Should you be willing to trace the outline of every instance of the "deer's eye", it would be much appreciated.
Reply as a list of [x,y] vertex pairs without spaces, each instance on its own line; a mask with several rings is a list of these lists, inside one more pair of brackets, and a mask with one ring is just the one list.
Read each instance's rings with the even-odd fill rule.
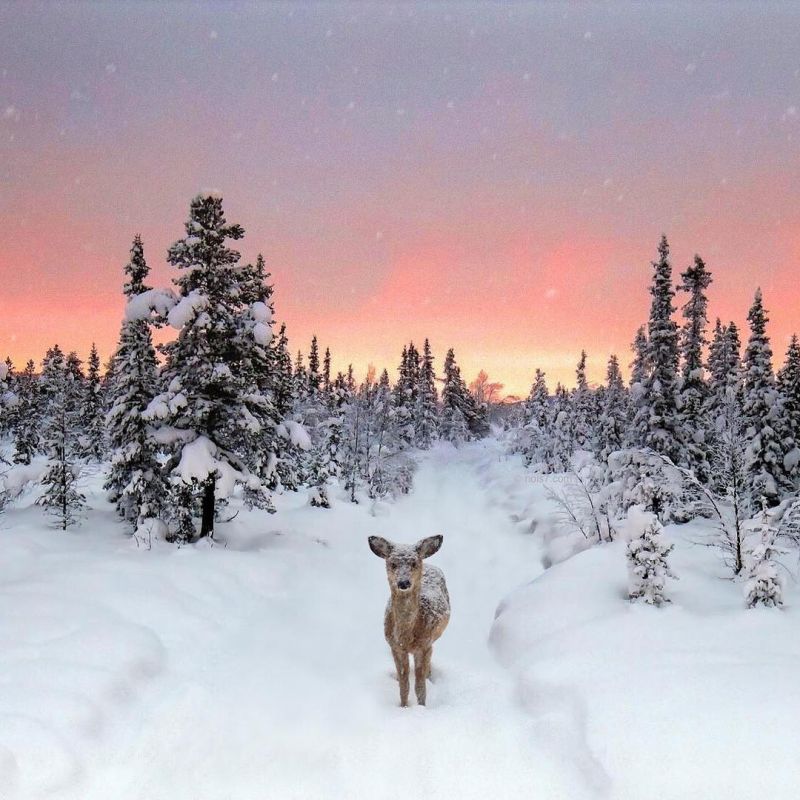
[[390,561],[390,563],[389,564],[391,569],[397,569],[399,565],[397,561]]

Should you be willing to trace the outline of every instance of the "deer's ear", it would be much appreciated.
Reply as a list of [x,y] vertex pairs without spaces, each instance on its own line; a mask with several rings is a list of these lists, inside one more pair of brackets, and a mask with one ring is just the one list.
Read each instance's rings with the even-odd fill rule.
[[390,554],[392,547],[391,543],[387,540],[381,537],[375,536],[369,536],[368,539],[369,547],[376,556],[386,559]]
[[441,547],[443,540],[443,535],[435,535],[421,540],[415,545],[415,549],[421,558],[426,558],[436,553]]

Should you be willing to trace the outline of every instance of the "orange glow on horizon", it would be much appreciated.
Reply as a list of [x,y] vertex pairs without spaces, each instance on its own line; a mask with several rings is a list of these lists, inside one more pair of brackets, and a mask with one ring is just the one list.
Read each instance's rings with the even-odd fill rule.
[[[500,267],[493,278],[485,264],[474,262],[457,242],[422,242],[411,250],[400,250],[384,276],[362,293],[325,308],[307,306],[283,290],[282,269],[271,266],[276,289],[276,320],[286,320],[291,350],[307,353],[311,335],[317,334],[322,348],[331,347],[334,368],[345,370],[350,362],[362,377],[369,365],[388,369],[393,380],[403,344],[430,338],[438,370],[449,347],[453,346],[464,377],[471,381],[481,368],[504,385],[505,394],[526,396],[536,367],[545,369],[551,391],[558,382],[574,386],[574,369],[582,347],[589,353],[589,380],[603,382],[608,354],[615,352],[625,370],[630,360],[629,344],[638,325],[646,321],[649,303],[650,256],[643,246],[592,238],[577,239],[536,250],[523,240],[502,247],[492,262]],[[31,303],[24,273],[17,272],[9,288],[0,325],[0,340],[19,370],[30,357],[38,364],[48,347],[56,342],[85,359],[92,342],[96,342],[104,363],[115,347],[124,303],[119,287],[126,252],[118,260],[113,280],[93,281],[94,275],[112,276],[106,255],[87,251],[82,274],[64,273],[48,288],[41,268],[50,251],[41,240],[34,250],[39,259],[26,272],[42,287]],[[755,284],[763,285],[776,364],[781,362],[790,334],[797,329],[800,291],[791,275],[800,252],[800,238],[796,229],[776,236],[775,249],[782,248],[785,257],[747,285],[731,282],[728,270],[706,257],[715,279],[710,291],[710,318],[734,319],[743,327]],[[172,269],[149,253],[155,285],[167,285]],[[675,277],[692,252],[684,250],[672,255]],[[0,258],[0,274],[10,274],[10,263],[5,252]],[[161,341],[175,333],[170,330],[157,335]]]

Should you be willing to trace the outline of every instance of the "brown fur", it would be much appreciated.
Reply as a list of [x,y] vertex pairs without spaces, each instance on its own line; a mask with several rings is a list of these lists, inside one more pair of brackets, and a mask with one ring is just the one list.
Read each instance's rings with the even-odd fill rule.
[[415,691],[419,705],[426,704],[426,679],[430,678],[432,645],[443,633],[449,621],[450,610],[449,597],[443,573],[438,568],[424,564],[423,559],[437,552],[443,542],[440,535],[421,540],[414,545],[397,545],[379,537],[369,537],[369,544],[374,553],[386,561],[387,576],[391,592],[385,615],[384,632],[395,662],[400,689],[401,706],[408,706],[409,684],[409,655],[414,655]]

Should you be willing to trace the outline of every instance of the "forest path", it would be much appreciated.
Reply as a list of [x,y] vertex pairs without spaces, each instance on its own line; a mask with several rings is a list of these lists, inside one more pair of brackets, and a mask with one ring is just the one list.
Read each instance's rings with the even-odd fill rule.
[[[242,514],[223,528],[229,547],[153,552],[149,568],[163,575],[166,588],[148,584],[148,596],[131,598],[138,620],[162,642],[165,666],[145,688],[138,689],[124,712],[113,716],[98,747],[79,751],[80,769],[56,796],[92,800],[239,800],[426,798],[582,798],[596,795],[564,749],[554,745],[559,731],[525,711],[507,671],[495,662],[487,642],[496,607],[505,595],[542,572],[537,538],[523,534],[509,511],[531,489],[519,467],[505,469],[500,445],[488,439],[456,449],[439,445],[423,457],[411,495],[372,510],[340,501],[329,511],[309,508],[302,497],[282,498],[278,515]],[[384,566],[368,549],[366,537],[374,533],[406,543],[436,533],[444,534],[443,548],[432,559],[446,574],[452,605],[451,623],[434,649],[434,682],[428,690],[428,707],[400,709],[390,654],[383,637],[382,618],[388,594]]]

